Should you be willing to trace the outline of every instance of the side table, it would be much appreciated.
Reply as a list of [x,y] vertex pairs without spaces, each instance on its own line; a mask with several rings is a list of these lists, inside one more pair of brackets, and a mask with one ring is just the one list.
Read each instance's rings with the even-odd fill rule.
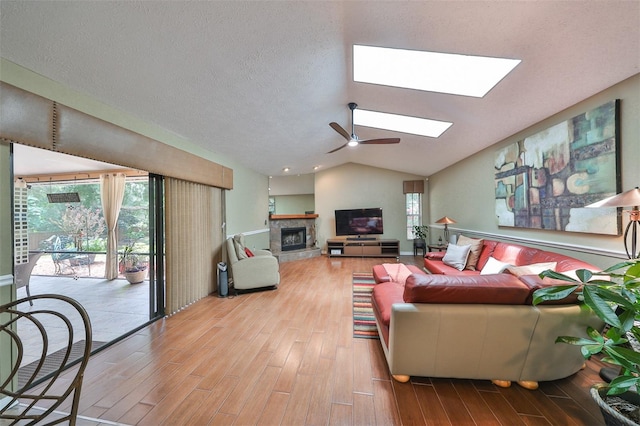
[[447,249],[447,245],[445,244],[441,245],[435,244],[429,244],[428,247],[428,251],[430,252],[433,250],[442,251]]

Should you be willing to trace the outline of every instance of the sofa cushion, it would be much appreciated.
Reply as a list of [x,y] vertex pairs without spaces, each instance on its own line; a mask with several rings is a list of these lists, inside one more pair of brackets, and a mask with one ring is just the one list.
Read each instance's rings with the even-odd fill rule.
[[557,266],[557,262],[546,262],[540,263],[520,266],[507,266],[506,271],[518,277],[525,275],[537,275],[547,270],[552,270],[554,271]]
[[404,286],[394,282],[386,282],[378,284],[373,288],[371,300],[374,313],[383,335],[381,336],[388,346],[388,331],[390,323],[392,305],[395,303],[403,303],[403,296]]
[[403,300],[408,303],[437,303],[468,304],[525,304],[531,290],[515,276],[508,274],[499,274],[490,276],[472,275],[457,275],[453,276],[439,275],[410,275],[404,287]]
[[493,253],[498,243],[497,241],[489,240],[484,240],[483,245],[476,267],[477,270],[481,270],[485,265],[489,258],[493,256]]
[[466,263],[465,268],[471,270],[476,270],[476,266],[481,252],[483,247],[484,239],[476,239],[470,238],[462,235],[458,238],[457,245],[471,245],[469,256]]
[[[389,275],[385,267],[381,264],[379,265],[374,265],[372,269],[373,269],[373,274],[374,280],[378,283],[393,281]],[[427,274],[418,267],[414,265],[407,265],[405,266],[412,272],[410,273]]]
[[[541,278],[537,275],[523,275],[519,277],[520,281],[530,288],[530,293],[526,303],[528,304],[532,304],[534,292],[539,289],[554,286],[573,284],[566,281],[548,278]],[[578,294],[581,290],[577,290],[567,297],[562,299],[546,301],[539,304],[543,305],[555,305],[574,304],[578,303]]]
[[442,260],[444,264],[450,266],[459,270],[460,271],[464,270],[468,259],[471,247],[470,245],[461,245],[449,244],[446,252]]
[[424,257],[433,260],[442,260],[445,254],[445,252],[437,251],[439,252],[427,252]]
[[503,262],[492,257],[490,257],[480,272],[480,275],[484,275],[499,274],[505,271],[509,267],[514,265],[508,264],[510,263]]
[[424,266],[427,271],[432,274],[457,275],[475,275],[479,274],[479,271],[474,271],[465,269],[460,271],[450,266],[446,265],[440,260],[435,260],[428,258],[424,258]]

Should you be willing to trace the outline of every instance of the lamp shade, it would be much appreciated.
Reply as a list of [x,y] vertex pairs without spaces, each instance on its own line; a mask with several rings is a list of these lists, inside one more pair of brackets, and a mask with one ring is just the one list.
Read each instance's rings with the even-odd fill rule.
[[446,216],[443,217],[434,223],[441,224],[452,224],[456,223],[456,221]]
[[590,208],[607,207],[619,207],[640,206],[640,189],[637,187],[627,191],[604,199],[586,206]]

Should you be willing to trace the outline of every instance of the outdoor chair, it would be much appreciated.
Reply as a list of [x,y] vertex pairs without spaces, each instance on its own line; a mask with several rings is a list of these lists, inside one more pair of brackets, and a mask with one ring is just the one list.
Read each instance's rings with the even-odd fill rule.
[[[31,296],[30,289],[30,279],[32,271],[36,264],[38,260],[42,255],[44,253],[29,253],[28,258],[30,262],[26,263],[15,265],[15,274],[16,290],[22,287],[26,287],[27,296]],[[32,300],[29,304],[33,305]]]
[[[75,425],[84,373],[89,359],[92,342],[92,331],[90,321],[86,311],[78,302],[66,296],[49,294],[26,297],[0,306],[0,346],[2,350],[3,368],[0,378],[0,424],[54,424],[63,423]],[[34,351],[34,347],[39,354],[39,359],[25,366],[21,366],[27,350]],[[29,330],[30,338],[38,334],[39,342],[30,341],[26,348],[17,330]],[[63,344],[62,349],[57,350],[59,346],[52,347],[62,339]],[[74,364],[68,374],[62,375],[63,370]],[[35,307],[30,307],[27,302],[36,301]],[[69,413],[63,412],[71,402]],[[6,362],[7,370],[3,369]]]
[[73,274],[75,274],[75,270],[73,265],[71,262],[72,259],[76,259],[78,255],[72,252],[70,253],[60,253],[66,245],[66,241],[68,238],[58,236],[54,236],[53,244],[52,246],[51,257],[55,267],[55,274],[58,275],[62,274],[63,262],[65,261],[71,269]]

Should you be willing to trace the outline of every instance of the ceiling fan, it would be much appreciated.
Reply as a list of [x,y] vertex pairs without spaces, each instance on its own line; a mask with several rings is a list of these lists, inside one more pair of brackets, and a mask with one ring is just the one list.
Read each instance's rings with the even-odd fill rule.
[[379,139],[359,140],[358,136],[355,133],[353,116],[353,112],[357,107],[356,103],[351,102],[347,105],[351,111],[351,116],[352,130],[350,134],[338,124],[334,122],[329,123],[331,127],[348,141],[341,146],[335,149],[326,153],[332,153],[337,151],[347,146],[356,146],[360,144],[395,144],[400,142],[400,138],[387,138]]

